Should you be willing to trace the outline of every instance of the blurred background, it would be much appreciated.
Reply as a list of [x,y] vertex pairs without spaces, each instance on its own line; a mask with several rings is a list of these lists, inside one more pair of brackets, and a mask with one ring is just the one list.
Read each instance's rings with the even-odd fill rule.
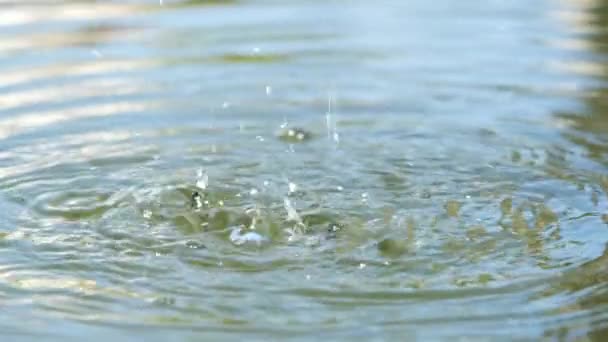
[[608,0],[377,1],[252,0],[0,1],[0,294],[0,333],[10,340],[140,338],[153,341],[208,339],[400,339],[427,341],[605,341],[608,337],[608,172]]

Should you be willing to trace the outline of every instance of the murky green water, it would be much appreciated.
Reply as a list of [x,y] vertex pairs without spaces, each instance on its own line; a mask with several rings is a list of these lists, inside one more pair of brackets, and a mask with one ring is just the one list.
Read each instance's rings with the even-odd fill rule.
[[605,341],[608,337],[608,67],[608,3],[604,1],[309,1],[163,1],[132,1],[1,1],[0,15],[0,334],[8,340],[117,340],[298,339],[445,341],[552,340]]

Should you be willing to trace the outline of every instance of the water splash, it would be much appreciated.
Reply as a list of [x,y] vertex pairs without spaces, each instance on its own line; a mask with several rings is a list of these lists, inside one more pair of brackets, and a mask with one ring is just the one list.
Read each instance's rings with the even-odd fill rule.
[[253,244],[259,247],[264,243],[268,241],[268,239],[260,234],[254,231],[250,231],[243,233],[243,227],[234,227],[231,231],[229,238],[232,243],[238,246],[249,244]]
[[290,199],[286,197],[284,199],[284,207],[287,213],[287,221],[289,221],[294,222],[298,224],[302,224],[302,222],[301,218],[297,212]]
[[207,172],[201,168],[197,171],[197,178],[196,185],[199,189],[204,190],[206,190],[208,186],[209,181]]

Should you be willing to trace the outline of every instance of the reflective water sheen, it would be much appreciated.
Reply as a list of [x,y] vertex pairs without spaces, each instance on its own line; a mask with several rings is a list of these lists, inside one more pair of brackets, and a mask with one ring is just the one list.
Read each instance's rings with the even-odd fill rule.
[[7,339],[131,339],[160,340],[321,338],[426,341],[545,340],[607,341],[608,335],[608,0],[506,1],[246,1],[5,1],[0,2],[0,333]]

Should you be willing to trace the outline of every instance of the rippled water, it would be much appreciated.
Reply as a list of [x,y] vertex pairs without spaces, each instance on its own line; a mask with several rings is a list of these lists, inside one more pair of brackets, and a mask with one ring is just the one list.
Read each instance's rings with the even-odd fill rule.
[[608,340],[608,116],[608,2],[604,1],[331,1],[139,1],[1,1],[0,11],[0,333],[10,339],[125,339],[136,336],[148,340],[327,338],[335,339],[468,340]]

